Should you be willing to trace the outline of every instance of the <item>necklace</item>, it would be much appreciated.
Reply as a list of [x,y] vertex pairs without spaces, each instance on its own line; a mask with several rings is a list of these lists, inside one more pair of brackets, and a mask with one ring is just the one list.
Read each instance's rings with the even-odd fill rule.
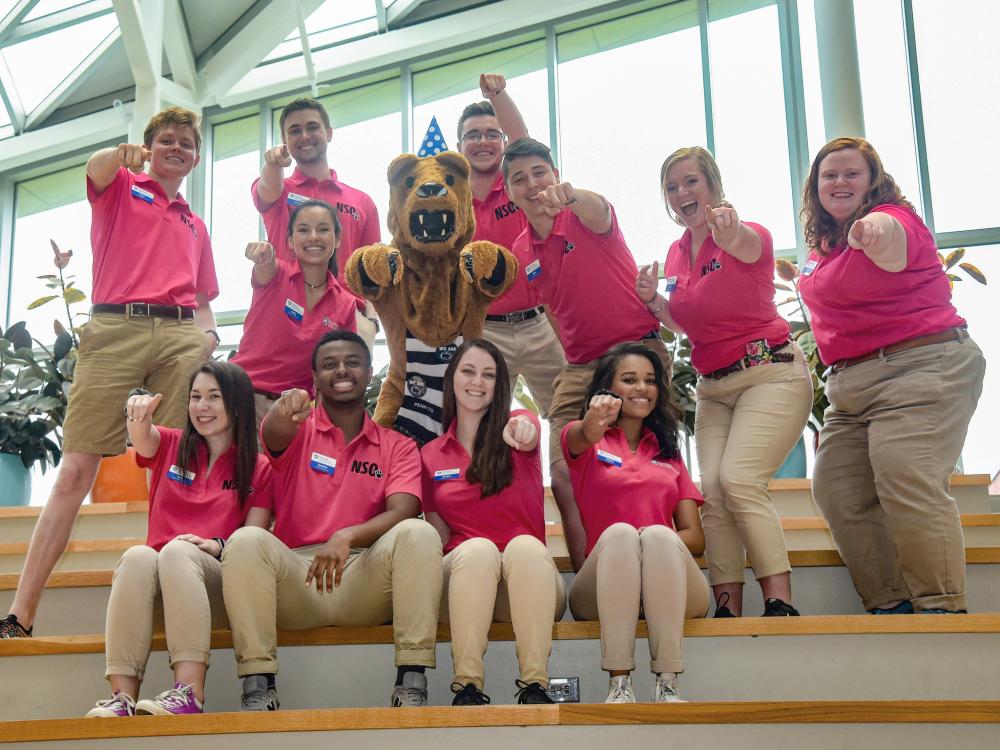
[[314,290],[324,288],[326,285],[326,281],[319,284],[310,284],[307,280],[303,279],[305,286],[309,288]]

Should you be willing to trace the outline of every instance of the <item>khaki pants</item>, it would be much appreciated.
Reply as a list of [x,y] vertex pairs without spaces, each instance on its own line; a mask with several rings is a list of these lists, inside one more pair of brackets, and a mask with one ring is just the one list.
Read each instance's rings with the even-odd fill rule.
[[964,445],[967,429],[982,390],[986,363],[979,348],[963,331],[963,340],[920,347],[880,357],[831,374],[826,387],[830,403],[820,436],[813,481],[813,495],[826,519],[866,610],[900,600],[911,600],[917,611],[933,608],[966,609],[964,540],[956,501],[948,494],[950,478]]
[[530,392],[543,417],[549,414],[553,397],[555,380],[566,365],[563,349],[546,316],[540,313],[533,318],[513,323],[486,320],[484,324],[483,337],[495,345],[501,352],[508,367],[512,392],[519,374],[523,376]]
[[80,350],[69,398],[64,429],[63,451],[117,456],[125,451],[126,425],[123,412],[129,390],[140,387],[165,396],[156,413],[156,424],[182,429],[187,423],[190,375],[206,360],[205,335],[192,319],[183,321],[156,317],[129,317],[103,313],[96,314],[84,325],[80,335]]
[[106,637],[107,675],[128,675],[142,680],[149,655],[154,628],[165,628],[170,665],[183,661],[194,661],[209,664],[211,629],[229,627],[222,596],[221,562],[189,542],[173,539],[158,552],[147,546],[135,546],[127,549],[115,568],[107,614]]
[[800,348],[793,343],[794,362],[757,366],[717,379],[700,378],[697,387],[695,439],[705,503],[701,510],[710,580],[713,585],[743,582],[747,552],[758,579],[790,571],[782,527],[767,490],[768,482],[802,434],[811,411],[813,392],[812,381]]
[[472,683],[482,691],[484,682],[483,656],[487,647],[488,631],[491,622],[511,622],[513,627],[521,681],[548,685],[547,664],[551,649],[553,621],[562,617],[566,601],[563,581],[545,545],[533,536],[524,535],[513,538],[501,553],[492,541],[482,538],[469,539],[448,553],[443,560],[444,578],[440,620],[450,622],[454,668],[454,681],[463,684]]
[[253,527],[240,528],[228,539],[223,556],[224,601],[230,618],[239,676],[278,672],[276,628],[296,630],[329,626],[368,626],[393,622],[397,665],[434,666],[437,622],[442,585],[440,536],[428,523],[417,519],[405,519],[386,532],[372,546],[353,553],[346,564],[340,584],[333,592],[320,594],[314,586],[303,585],[314,553],[320,545],[292,550],[266,530]]
[[685,619],[705,617],[709,606],[709,590],[707,581],[684,543],[673,529],[660,525],[645,527],[641,532],[627,523],[616,523],[604,531],[571,585],[568,602],[576,620],[600,620],[603,671],[635,669],[634,647],[636,628],[641,608],[647,623],[651,668],[654,673],[683,671],[682,640]]
[[[555,390],[549,415],[550,464],[565,460],[561,448],[561,434],[566,425],[575,420],[580,419],[585,397],[594,375],[599,358],[582,364],[567,364],[560,373],[555,382]],[[663,342],[658,339],[643,339],[639,342],[657,354],[664,366],[668,381],[672,370],[672,361],[671,356]]]

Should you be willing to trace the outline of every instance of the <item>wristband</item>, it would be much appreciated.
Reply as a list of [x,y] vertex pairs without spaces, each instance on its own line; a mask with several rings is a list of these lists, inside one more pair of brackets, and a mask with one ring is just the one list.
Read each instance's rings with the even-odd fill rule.
[[[656,294],[653,299],[645,303],[648,310],[655,315],[659,315],[664,309],[666,302],[659,294]],[[655,309],[650,306],[658,300],[659,301],[660,303],[659,307],[655,308]]]
[[216,329],[208,329],[203,333],[213,335],[216,341],[216,348],[221,344],[221,338]]
[[225,545],[225,539],[218,537],[212,538],[212,540],[218,543],[220,547],[219,553],[216,557],[216,559],[221,559],[222,553],[224,549]]

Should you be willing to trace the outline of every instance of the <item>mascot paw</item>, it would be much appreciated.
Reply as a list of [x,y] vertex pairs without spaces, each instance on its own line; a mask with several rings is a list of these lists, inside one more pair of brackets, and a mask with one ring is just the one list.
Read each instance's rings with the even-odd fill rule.
[[493,297],[503,293],[512,284],[517,272],[517,260],[504,249],[493,243],[485,241],[476,241],[468,245],[460,252],[460,270],[466,282],[476,286],[487,295]]
[[388,246],[378,245],[364,248],[357,253],[360,257],[358,263],[358,270],[362,287],[366,289],[386,288],[399,284],[402,278],[403,270],[403,262],[398,250]]

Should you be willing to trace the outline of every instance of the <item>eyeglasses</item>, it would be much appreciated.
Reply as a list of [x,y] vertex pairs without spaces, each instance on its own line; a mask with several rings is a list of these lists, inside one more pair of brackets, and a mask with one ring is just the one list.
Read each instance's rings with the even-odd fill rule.
[[461,140],[476,143],[480,142],[484,140],[494,143],[502,141],[505,135],[500,131],[494,130],[488,130],[485,134],[478,131],[470,131],[464,134]]

